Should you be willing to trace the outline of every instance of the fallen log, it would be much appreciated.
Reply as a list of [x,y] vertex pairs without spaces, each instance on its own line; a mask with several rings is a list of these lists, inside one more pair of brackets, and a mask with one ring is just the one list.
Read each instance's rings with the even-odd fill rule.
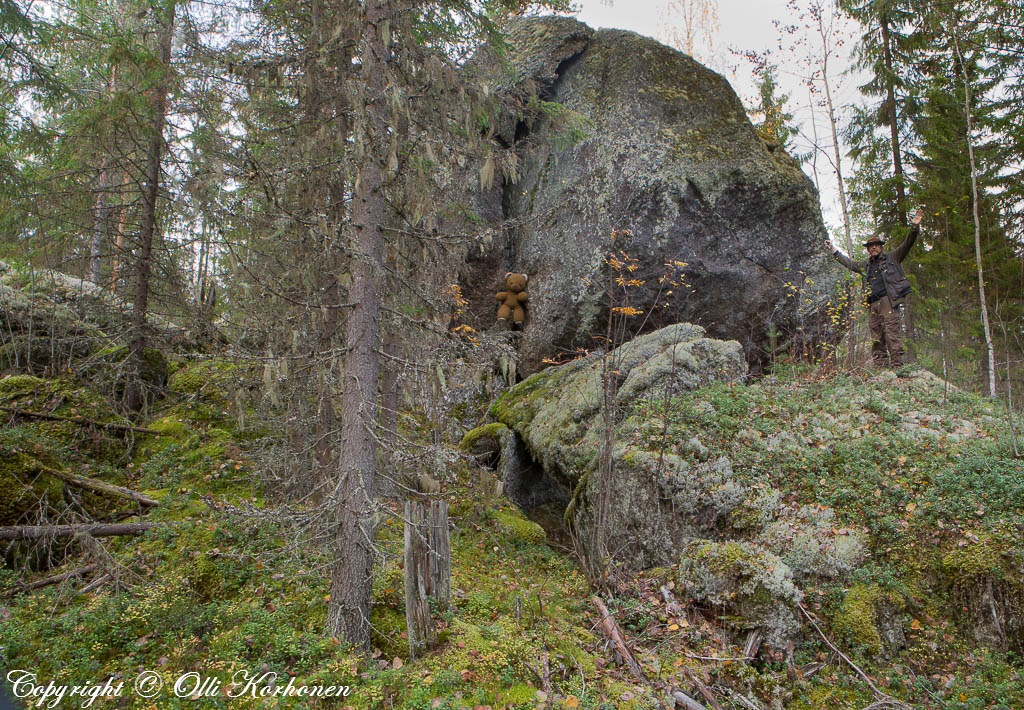
[[[647,684],[647,680],[635,656],[626,644],[624,635],[616,622],[601,599],[594,595],[592,602],[598,610],[601,617],[600,623],[606,636],[614,645],[635,678]],[[690,710],[707,710],[704,706],[677,688],[668,688],[675,705]],[[683,670],[688,679],[695,685],[711,706],[717,710],[722,710],[714,695],[700,679],[691,671],[684,666]],[[657,686],[662,686],[661,682],[656,682]]]
[[640,680],[646,681],[646,677],[632,652],[627,646],[621,630],[603,602],[599,597],[593,596],[592,601],[601,616],[600,622],[607,638],[615,644],[617,651],[634,676]]
[[166,523],[144,522],[107,524],[94,523],[63,525],[24,526],[0,526],[0,540],[32,540],[56,537],[69,537],[79,534],[86,534],[96,537],[103,537],[140,534],[150,529],[164,525]]
[[109,422],[100,422],[80,417],[68,417],[31,411],[9,406],[0,406],[0,411],[5,411],[18,416],[53,421],[63,421],[77,424],[83,426],[89,426],[108,429],[161,435],[163,433],[156,430],[124,424]]
[[711,706],[715,710],[722,710],[722,706],[718,703],[716,698],[710,690],[696,675],[693,671],[684,667],[683,670],[688,680],[695,685],[700,693]]
[[683,708],[686,710],[707,710],[704,706],[684,693],[678,690],[673,690],[671,694],[677,706]]
[[133,490],[95,479],[83,477],[39,464],[38,469],[76,486],[98,493],[127,499],[148,506],[154,506],[158,504],[157,500]]
[[60,574],[54,575],[29,583],[24,584],[19,587],[18,591],[25,591],[32,590],[59,583],[71,578],[87,574],[97,568],[97,564],[89,564],[82,567],[71,570]]

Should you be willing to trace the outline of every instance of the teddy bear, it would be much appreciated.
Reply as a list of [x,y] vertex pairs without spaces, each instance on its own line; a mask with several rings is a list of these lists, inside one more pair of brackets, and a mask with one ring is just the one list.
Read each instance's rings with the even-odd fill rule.
[[496,293],[496,300],[502,303],[497,314],[498,321],[507,321],[511,314],[514,323],[520,325],[524,322],[525,316],[524,305],[528,298],[526,291],[527,274],[508,272],[505,276],[505,286],[506,290]]

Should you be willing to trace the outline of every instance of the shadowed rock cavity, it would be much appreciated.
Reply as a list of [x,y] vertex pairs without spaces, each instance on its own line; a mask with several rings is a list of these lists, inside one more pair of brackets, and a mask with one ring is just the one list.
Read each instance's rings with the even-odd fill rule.
[[500,423],[492,423],[468,432],[462,443],[462,448],[474,455],[478,463],[494,471],[504,495],[526,512],[542,506],[553,504],[562,509],[568,504],[570,491],[560,481],[549,476],[541,465],[535,461],[524,441],[519,434]]

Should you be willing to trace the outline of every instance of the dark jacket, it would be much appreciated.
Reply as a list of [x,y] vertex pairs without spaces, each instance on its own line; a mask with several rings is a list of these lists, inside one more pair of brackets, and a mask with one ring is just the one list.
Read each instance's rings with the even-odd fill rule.
[[[918,225],[912,225],[909,233],[904,242],[891,252],[883,252],[877,257],[881,262],[881,273],[886,293],[894,306],[899,303],[911,292],[910,284],[901,265],[904,259],[917,238],[920,230]],[[871,294],[871,285],[868,279],[868,268],[871,262],[870,258],[862,262],[857,262],[836,249],[832,254],[837,261],[850,270],[861,274],[864,281],[865,299]]]

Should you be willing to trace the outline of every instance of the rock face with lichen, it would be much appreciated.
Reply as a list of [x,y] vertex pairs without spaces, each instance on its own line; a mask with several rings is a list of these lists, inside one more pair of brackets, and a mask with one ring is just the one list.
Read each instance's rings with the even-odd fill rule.
[[[614,379],[612,427],[616,431],[629,422],[616,420],[638,402],[648,398],[661,398],[717,380],[743,379],[747,370],[739,343],[707,339],[702,328],[688,324],[676,324],[637,338],[602,356],[598,354],[540,372],[503,394],[491,407],[491,414],[520,437],[533,461],[542,468],[544,479],[535,479],[538,490],[561,490],[564,495],[547,498],[568,501],[565,514],[567,522],[582,530],[593,524],[598,494],[608,487],[597,484],[598,468],[604,437],[603,405],[606,399],[604,383]],[[706,503],[696,487],[697,473],[670,451],[659,458],[631,447],[627,441],[615,436],[612,447],[614,496],[604,518],[615,532],[622,554],[645,567],[671,560],[686,541],[701,536],[699,518]],[[516,472],[502,469],[507,489],[516,492],[513,498],[530,500],[532,495]],[[724,483],[729,479],[729,461],[711,461],[703,465],[700,474]]]
[[737,476],[729,456],[714,455],[696,439],[686,439],[663,419],[675,398],[714,382],[735,382],[746,378],[747,368],[739,342],[709,339],[701,327],[681,322],[639,337],[604,355],[598,354],[539,372],[501,395],[489,409],[497,421],[468,434],[464,447],[481,455],[500,450],[501,460],[497,465],[511,498],[524,507],[541,503],[564,505],[564,517],[586,555],[598,554],[590,547],[595,528],[603,525],[612,565],[636,569],[673,566],[675,582],[692,598],[703,604],[729,608],[745,620],[743,629],[762,628],[767,641],[779,649],[800,628],[794,605],[803,598],[795,581],[809,577],[827,579],[851,571],[864,556],[865,540],[851,531],[838,532],[831,508],[787,506],[777,488]]
[[[637,34],[616,30],[595,31],[567,17],[519,19],[509,30],[508,67],[495,82],[521,109],[499,122],[497,138],[516,152],[516,170],[506,169],[483,199],[479,212],[490,220],[499,213],[508,226],[488,250],[469,259],[462,281],[480,309],[477,325],[486,327],[494,318],[484,297],[508,270],[528,272],[531,299],[520,351],[524,373],[539,370],[543,359],[580,346],[591,348],[593,333],[604,333],[609,275],[605,261],[612,249],[611,232],[629,228],[632,238],[614,245],[639,261],[628,304],[645,312],[645,333],[679,320],[698,323],[714,337],[739,340],[751,364],[765,356],[772,324],[788,338],[802,331],[812,339],[821,327],[818,317],[836,274],[820,246],[825,235],[815,189],[793,158],[755,132],[728,81],[688,56]],[[667,272],[683,281],[677,286],[661,279]]]

